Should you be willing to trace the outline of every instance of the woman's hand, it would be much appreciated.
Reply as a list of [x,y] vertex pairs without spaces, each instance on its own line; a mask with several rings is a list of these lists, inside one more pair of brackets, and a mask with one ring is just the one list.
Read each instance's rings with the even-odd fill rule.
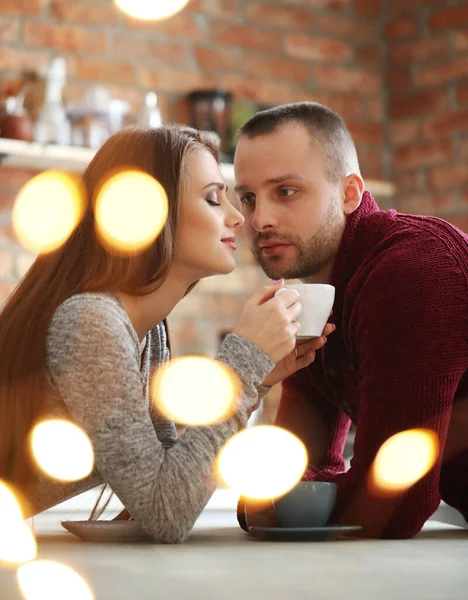
[[296,345],[296,335],[299,329],[299,325],[296,319],[302,310],[302,306],[298,301],[299,296],[296,290],[285,288],[284,292],[275,296],[276,292],[284,286],[284,279],[272,285],[266,286],[246,301],[238,321],[232,331],[255,344],[276,363],[291,353]]
[[308,366],[315,360],[316,351],[323,347],[327,340],[327,336],[331,334],[336,328],[335,324],[327,323],[322,333],[322,337],[298,341],[294,350],[277,363],[273,370],[269,373],[263,383],[264,386],[272,386],[299,370]]

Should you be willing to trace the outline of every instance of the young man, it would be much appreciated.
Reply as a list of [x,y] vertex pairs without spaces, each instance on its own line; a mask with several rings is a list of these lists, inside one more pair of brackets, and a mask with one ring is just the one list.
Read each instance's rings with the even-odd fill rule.
[[[314,103],[299,103],[277,107],[257,114],[241,128],[235,159],[236,189],[245,219],[244,232],[259,264],[271,279],[286,278],[312,283],[330,283],[337,288],[333,316],[337,329],[312,365],[285,379],[276,424],[295,432],[307,445],[310,463],[304,479],[336,482],[339,491],[331,522],[363,526],[362,534],[371,537],[406,538],[416,535],[442,499],[468,517],[468,236],[441,219],[381,211],[364,185],[354,143],[342,119],[328,108]],[[439,457],[429,473],[403,493],[383,495],[370,485],[369,474],[378,449],[394,434],[416,428],[430,429],[438,436]],[[351,469],[344,473],[343,448],[351,423],[357,425]],[[245,512],[253,515],[254,505],[240,501],[238,515],[241,524],[245,529]],[[262,512],[265,521],[275,523],[271,509]]]

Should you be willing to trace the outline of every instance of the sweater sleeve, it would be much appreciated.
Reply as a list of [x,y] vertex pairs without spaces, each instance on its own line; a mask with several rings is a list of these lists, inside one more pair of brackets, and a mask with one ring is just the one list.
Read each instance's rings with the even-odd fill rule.
[[[313,479],[337,482],[338,494],[332,522],[363,525],[362,535],[371,537],[406,538],[414,536],[440,503],[439,484],[443,453],[455,394],[468,364],[468,331],[466,270],[437,243],[432,249],[428,243],[423,252],[416,246],[400,256],[391,254],[369,273],[353,309],[348,326],[353,333],[353,341],[359,366],[360,388],[360,403],[353,457],[349,472],[336,475],[325,472],[318,473]],[[378,450],[387,439],[398,432],[420,427],[429,428],[436,433],[440,447],[439,455],[434,466],[426,476],[399,496],[375,495],[369,486],[368,475]]]
[[236,413],[230,418],[213,426],[189,427],[179,441],[170,448],[164,448],[153,427],[141,380],[138,348],[120,308],[111,303],[98,300],[86,303],[71,298],[56,311],[49,330],[47,345],[50,375],[72,417],[87,433],[93,445],[96,465],[103,478],[111,487],[135,519],[158,541],[171,543],[185,540],[199,515],[215,489],[216,481],[213,469],[218,452],[229,438],[246,425],[248,417],[258,404],[258,389],[274,363],[257,347],[244,339],[232,334],[225,339],[218,357],[239,374],[242,384]]
[[[312,389],[309,382],[308,369],[302,369],[283,381],[281,399],[274,424],[294,433],[304,444],[308,453],[308,469],[305,474],[315,476],[317,472],[335,475],[344,471],[345,463],[343,456],[344,447],[351,422],[347,415],[322,396],[318,390]],[[270,504],[265,508],[261,503],[249,502],[249,523],[257,522],[262,517],[262,524],[269,522],[275,525],[275,515]],[[242,497],[238,501],[237,514],[238,521],[243,530],[248,530],[245,514],[246,499]]]

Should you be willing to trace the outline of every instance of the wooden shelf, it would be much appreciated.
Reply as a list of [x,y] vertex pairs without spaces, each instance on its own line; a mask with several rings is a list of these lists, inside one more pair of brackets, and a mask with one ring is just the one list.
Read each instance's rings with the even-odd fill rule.
[[[49,169],[67,170],[77,172],[83,172],[95,154],[95,150],[76,147],[65,147],[53,145],[44,145],[15,140],[0,138],[0,165],[4,167],[13,167],[41,171]],[[366,180],[366,188],[378,198],[389,198],[393,196],[396,187],[389,182],[374,180]],[[221,170],[228,186],[232,188],[234,184],[234,169],[232,164],[221,163]]]

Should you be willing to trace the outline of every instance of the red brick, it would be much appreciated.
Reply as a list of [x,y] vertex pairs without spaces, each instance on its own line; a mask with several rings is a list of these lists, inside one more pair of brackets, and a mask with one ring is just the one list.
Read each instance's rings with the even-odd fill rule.
[[208,74],[202,74],[198,71],[178,70],[173,68],[157,67],[140,67],[139,77],[141,84],[148,89],[154,89],[160,91],[185,93],[195,89],[209,88],[215,85],[215,79]]
[[439,58],[446,57],[448,50],[448,42],[446,36],[441,36],[430,39],[421,39],[416,41],[406,42],[390,45],[389,54],[390,61],[393,66],[404,65],[409,63],[422,62],[422,63]]
[[15,192],[8,189],[0,188],[0,213],[5,212],[10,213],[14,203],[16,196],[16,189]]
[[[468,215],[451,215],[451,216],[447,218],[447,220],[462,231],[464,232],[468,232]],[[468,203],[468,196],[465,201]]]
[[236,0],[191,0],[184,10],[188,11],[201,12],[210,16],[211,17],[231,19],[236,16],[238,8]]
[[363,113],[369,120],[382,122],[384,118],[385,113],[383,100],[381,97],[376,99],[365,99],[363,106]]
[[296,92],[289,84],[269,81],[250,80],[241,75],[229,74],[219,76],[216,81],[223,89],[227,89],[237,98],[247,98],[264,105],[283,104],[298,101],[303,99],[300,92]]
[[77,57],[76,62],[70,64],[70,69],[71,75],[78,79],[82,79],[92,81],[96,81],[104,84],[109,83],[116,83],[120,85],[133,85],[136,81],[136,76],[135,67],[129,63],[122,61],[116,61],[93,58]]
[[14,283],[8,282],[0,282],[0,305],[3,305],[4,303],[13,291],[14,290],[16,286]]
[[417,167],[421,167],[430,166],[439,163],[448,161],[453,158],[453,147],[450,140],[437,140],[416,144],[411,144],[395,149],[393,156],[393,164],[395,169],[411,169]]
[[388,4],[390,10],[392,14],[397,15],[405,14],[410,13],[419,13],[420,10],[426,8],[430,6],[433,7],[442,5],[446,5],[447,0],[391,0]]
[[21,169],[6,167],[0,167],[0,188],[4,187],[13,190],[17,191],[24,185],[33,177],[38,174],[35,170]]
[[431,89],[427,90],[417,91],[410,94],[403,94],[393,95],[390,100],[389,109],[390,118],[405,118],[423,115],[429,113],[433,113],[447,108],[449,101],[449,97],[448,90]]
[[405,206],[407,211],[413,214],[417,214],[435,216],[441,216],[452,213],[457,201],[457,196],[453,193],[436,194],[426,193],[421,194],[415,194],[405,198]]
[[412,74],[409,68],[404,69],[394,70],[388,72],[387,77],[387,83],[391,91],[392,90],[400,90],[402,89],[407,90],[412,87],[413,83],[413,79]]
[[15,47],[5,47],[0,47],[0,71],[6,71],[12,69],[19,71],[35,71],[44,69],[47,65],[49,61],[49,55],[47,52],[39,50],[31,50],[19,49]]
[[458,85],[457,90],[457,100],[460,105],[468,104],[468,83],[463,83]]
[[121,10],[117,8],[115,4],[101,4],[94,1],[90,7],[90,3],[78,0],[51,0],[49,12],[50,16],[60,21],[65,21],[71,23],[75,23],[110,26],[118,24],[122,16]]
[[312,12],[307,9],[299,7],[284,7],[264,2],[259,2],[255,3],[248,3],[245,11],[247,20],[260,25],[268,25],[283,29],[304,30],[309,30],[313,23]]
[[2,0],[0,8],[2,14],[16,14],[22,16],[39,15],[43,13],[44,9],[48,2],[48,0]]
[[125,33],[117,35],[114,40],[115,55],[127,58],[141,58],[145,60],[154,60],[172,65],[179,66],[187,64],[190,56],[187,46],[183,44],[175,42],[162,42],[149,38],[145,38],[140,35],[136,35]]
[[397,195],[404,194],[411,194],[420,191],[423,187],[423,179],[422,172],[419,170],[406,171],[408,172],[399,173],[395,178],[395,182],[397,189]]
[[233,70],[235,67],[237,56],[237,52],[235,49],[227,48],[213,48],[202,46],[195,48],[194,52],[197,62],[201,69],[209,71],[214,71]]
[[392,145],[396,146],[413,143],[420,139],[422,126],[419,119],[406,119],[402,121],[392,122],[390,126],[390,138]]
[[328,14],[316,15],[316,23],[319,30],[324,33],[336,38],[342,37],[347,38],[355,42],[357,40],[376,41],[380,39],[380,31],[374,22],[347,17]]
[[242,59],[242,71],[247,75],[261,78],[268,77],[278,80],[289,81],[304,83],[308,80],[309,70],[307,65],[298,61],[265,56],[248,54]]
[[468,60],[466,56],[462,56],[444,61],[422,67],[416,77],[417,85],[441,85],[445,83],[451,82],[459,78],[468,76]]
[[348,128],[355,142],[361,144],[383,144],[383,131],[382,124],[378,123],[348,123]]
[[468,109],[459,110],[432,118],[426,120],[424,127],[424,133],[427,138],[430,138],[448,136],[468,131]]
[[316,65],[311,68],[316,84],[320,87],[329,90],[333,90],[347,92],[353,91],[362,94],[376,94],[381,92],[383,85],[381,74],[368,72],[360,69],[335,66],[328,66]]
[[249,27],[237,24],[227,25],[217,23],[211,25],[211,39],[219,43],[268,52],[277,52],[280,48],[280,39],[277,33],[269,31],[262,31],[255,27]]
[[459,140],[459,156],[462,161],[466,161],[465,165],[466,164],[468,164],[468,138],[464,138],[464,139]]
[[382,152],[373,150],[365,152],[363,148],[357,143],[357,150],[360,157],[360,163],[362,167],[362,171],[365,175],[365,178],[369,180],[372,179],[383,180],[383,167]]
[[450,29],[468,26],[468,6],[451,6],[435,12],[430,15],[428,21],[428,25],[432,31],[443,29]]
[[17,41],[19,37],[19,22],[15,19],[0,17],[0,43],[4,43],[13,42]]
[[456,31],[452,33],[452,48],[457,52],[464,52],[468,51],[468,29],[463,31]]
[[301,100],[317,102],[328,107],[342,116],[347,122],[358,121],[367,117],[365,110],[366,102],[366,98],[356,98],[356,94],[352,93],[349,94],[340,92],[326,91],[321,89],[310,92],[301,94]]
[[313,38],[309,35],[295,34],[289,34],[284,36],[284,47],[287,55],[296,58],[304,60],[321,61],[345,61],[351,59],[353,55],[353,49],[350,44],[337,40]]
[[381,49],[376,45],[370,46],[360,46],[355,49],[356,60],[359,65],[367,69],[377,70],[381,70],[383,67],[383,54]]
[[459,187],[463,184],[468,183],[468,170],[465,164],[458,165],[452,165],[435,168],[430,171],[428,175],[428,182],[430,186],[436,189],[446,189]]
[[[307,6],[313,9],[323,9],[328,10],[331,12],[339,12],[352,7],[354,3],[354,0],[306,0]],[[296,4],[303,5],[305,0],[283,0],[284,4]]]
[[51,48],[75,52],[98,53],[106,53],[109,48],[109,41],[105,31],[93,31],[80,27],[55,24],[37,21],[28,20],[24,22],[23,38],[26,45],[47,48]]
[[355,10],[357,14],[370,17],[376,17],[380,16],[382,9],[382,0],[355,0]]
[[203,27],[199,22],[196,14],[183,11],[169,18],[158,21],[151,20],[147,21],[133,18],[124,14],[124,23],[128,29],[132,29],[146,31],[153,35],[157,33],[161,33],[167,36],[184,38],[185,40],[206,41],[207,36]]
[[406,17],[393,20],[388,23],[385,28],[386,38],[390,40],[394,40],[412,37],[415,37],[418,33],[418,27],[417,20],[413,18]]

